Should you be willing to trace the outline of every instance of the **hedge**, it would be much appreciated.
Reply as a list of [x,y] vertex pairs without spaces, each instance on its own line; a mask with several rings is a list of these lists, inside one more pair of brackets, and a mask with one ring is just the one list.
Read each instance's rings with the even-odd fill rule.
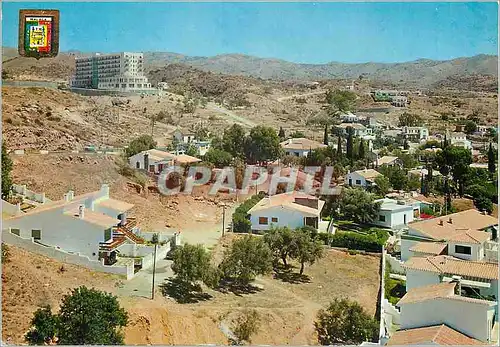
[[258,194],[260,195],[255,195],[250,198],[237,207],[232,217],[233,229],[234,232],[247,233],[251,232],[251,223],[247,218],[249,210],[254,206],[263,198],[263,194]]
[[337,231],[334,235],[330,234],[318,234],[318,237],[327,245],[334,247],[347,248],[353,250],[360,250],[370,252],[375,252],[379,253],[382,252],[382,247],[387,240],[388,236],[387,232],[383,230],[376,230],[375,232],[365,235],[353,232],[347,232]]

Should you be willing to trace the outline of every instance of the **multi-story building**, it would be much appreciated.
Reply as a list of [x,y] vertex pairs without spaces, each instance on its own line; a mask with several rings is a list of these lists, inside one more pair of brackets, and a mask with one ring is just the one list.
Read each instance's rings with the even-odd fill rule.
[[102,55],[98,54],[88,57],[76,58],[76,71],[71,83],[71,87],[77,88],[125,91],[137,91],[151,89],[151,85],[148,80],[144,75],[144,61],[142,53],[137,53],[124,52],[120,53]]
[[415,141],[427,140],[429,137],[429,132],[427,128],[425,127],[414,127],[404,126],[402,129],[401,135],[405,138]]

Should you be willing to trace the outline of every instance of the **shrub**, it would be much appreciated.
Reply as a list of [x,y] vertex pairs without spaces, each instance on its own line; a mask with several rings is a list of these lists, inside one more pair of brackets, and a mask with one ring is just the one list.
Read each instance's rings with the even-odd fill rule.
[[255,195],[250,198],[244,202],[237,208],[233,214],[233,219],[232,217],[233,225],[233,231],[236,232],[247,233],[251,231],[251,224],[247,217],[248,211],[260,201],[264,196],[259,194],[260,195]]
[[357,250],[361,250],[371,252],[376,252],[378,253],[382,251],[382,247],[387,240],[388,236],[387,232],[383,230],[376,230],[375,232],[367,235],[360,234],[352,232],[344,232],[338,231],[328,239],[329,243],[332,247],[339,247]]
[[233,332],[236,337],[239,341],[236,342],[240,343],[244,341],[251,342],[251,336],[257,332],[259,325],[259,317],[257,311],[253,310],[246,310],[237,318],[233,328]]

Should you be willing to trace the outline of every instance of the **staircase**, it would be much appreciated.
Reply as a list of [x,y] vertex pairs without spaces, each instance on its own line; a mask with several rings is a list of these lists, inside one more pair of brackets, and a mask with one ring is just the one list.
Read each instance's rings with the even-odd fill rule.
[[126,224],[122,226],[118,226],[113,229],[113,237],[115,237],[115,235],[120,235],[124,236],[135,243],[139,244],[143,244],[145,240],[138,236],[132,231],[134,227],[136,227],[137,223],[135,218],[127,218],[127,222]]
[[121,245],[126,241],[126,237],[124,235],[116,233],[113,233],[113,241],[110,243],[101,242],[100,245],[100,250],[103,251],[111,251],[115,249],[117,247]]

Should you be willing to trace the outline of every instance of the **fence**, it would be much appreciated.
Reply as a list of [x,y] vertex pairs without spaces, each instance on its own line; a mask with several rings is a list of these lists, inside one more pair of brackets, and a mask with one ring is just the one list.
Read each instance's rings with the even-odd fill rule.
[[384,306],[385,294],[385,281],[386,259],[386,251],[384,246],[382,246],[381,268],[381,272],[380,293],[379,304],[380,314],[379,337],[379,342],[381,345],[385,345],[385,341],[387,341],[388,335],[388,331],[385,320],[385,310]]
[[26,239],[18,236],[10,232],[10,229],[3,229],[2,234],[2,241],[7,244],[16,246],[27,250],[31,252],[46,256],[63,262],[81,266],[92,269],[97,271],[115,274],[125,276],[128,280],[134,277],[134,262],[132,258],[127,264],[119,266],[109,265],[104,265],[102,261],[92,260],[83,255],[66,252],[55,247],[45,246],[38,243],[34,242],[33,238]]
[[14,192],[23,196],[30,200],[41,203],[43,203],[41,204],[51,201],[45,197],[45,193],[36,193],[26,188],[26,185],[20,185],[14,184],[13,183],[12,188]]
[[385,257],[391,268],[391,273],[400,274],[406,274],[406,272],[403,266],[404,263],[393,256],[387,253],[386,253]]

